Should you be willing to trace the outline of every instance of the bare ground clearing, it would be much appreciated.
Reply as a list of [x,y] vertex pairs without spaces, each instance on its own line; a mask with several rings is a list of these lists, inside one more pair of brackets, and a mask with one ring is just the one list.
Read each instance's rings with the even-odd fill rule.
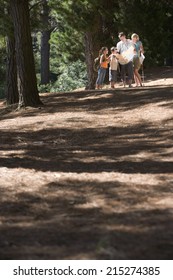
[[42,99],[45,105],[38,109],[28,108],[19,112],[10,112],[1,101],[0,110],[1,136],[0,157],[0,259],[173,259],[173,86],[173,73],[172,68],[165,68],[160,72],[147,76],[145,87],[133,89],[125,89],[119,88],[115,90],[87,91],[51,94],[43,94]]

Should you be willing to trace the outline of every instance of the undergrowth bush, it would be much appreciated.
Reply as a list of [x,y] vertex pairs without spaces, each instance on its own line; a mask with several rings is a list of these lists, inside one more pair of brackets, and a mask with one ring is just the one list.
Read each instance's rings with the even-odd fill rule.
[[63,65],[60,69],[61,74],[60,75],[57,81],[56,81],[51,89],[52,92],[61,91],[70,91],[78,88],[85,87],[87,80],[86,66],[85,63],[82,62],[78,60],[78,61],[70,63],[67,65]]
[[57,80],[55,83],[51,83],[46,85],[40,85],[38,86],[39,90],[39,92],[55,92],[70,91],[75,89],[84,87],[86,86],[87,78],[87,74],[86,67],[85,63],[79,60],[78,61],[69,63],[70,64],[65,64],[60,67],[59,70],[61,74],[59,75]]

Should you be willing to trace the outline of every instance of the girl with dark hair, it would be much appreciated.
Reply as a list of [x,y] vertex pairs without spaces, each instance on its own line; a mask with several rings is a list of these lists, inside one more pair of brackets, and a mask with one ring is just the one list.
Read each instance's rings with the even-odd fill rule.
[[102,47],[99,53],[100,57],[100,66],[98,72],[98,76],[96,82],[96,89],[102,89],[105,78],[107,68],[108,68],[109,59],[108,54],[108,48],[106,47]]

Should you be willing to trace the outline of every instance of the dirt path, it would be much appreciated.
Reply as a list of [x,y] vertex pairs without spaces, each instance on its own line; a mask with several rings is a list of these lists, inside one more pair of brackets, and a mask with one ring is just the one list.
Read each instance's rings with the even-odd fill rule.
[[157,83],[157,87],[147,86],[141,89],[125,89],[77,92],[54,94],[43,94],[42,99],[45,104],[44,108],[36,109],[29,108],[20,112],[8,112],[1,103],[0,111],[1,137],[0,162],[0,259],[173,259],[173,86],[158,83],[159,78],[165,80],[162,76],[152,81]]

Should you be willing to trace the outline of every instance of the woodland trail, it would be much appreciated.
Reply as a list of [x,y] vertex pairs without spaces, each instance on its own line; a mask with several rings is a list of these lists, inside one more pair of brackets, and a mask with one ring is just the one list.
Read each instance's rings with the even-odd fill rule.
[[41,98],[45,105],[38,109],[29,108],[16,112],[10,112],[0,103],[0,129],[1,133],[0,166],[0,259],[173,259],[173,87],[169,84],[152,86],[140,88],[93,91],[81,91],[51,94],[42,94]]

